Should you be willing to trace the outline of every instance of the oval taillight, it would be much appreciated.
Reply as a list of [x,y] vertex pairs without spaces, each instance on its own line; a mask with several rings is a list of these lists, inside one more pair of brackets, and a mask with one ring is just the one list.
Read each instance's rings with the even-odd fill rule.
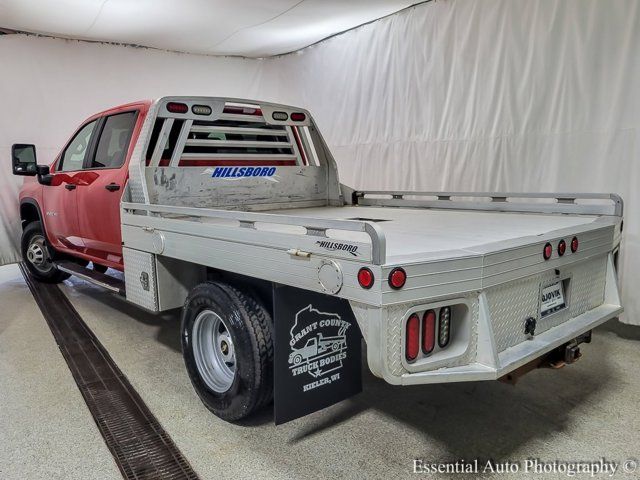
[[424,354],[428,354],[432,352],[434,348],[435,344],[435,335],[436,315],[434,310],[429,310],[424,313],[423,317],[422,328],[422,349]]
[[420,321],[418,315],[414,313],[408,319],[406,325],[406,336],[405,355],[408,362],[414,361],[418,356],[420,345],[419,333],[420,329]]
[[443,307],[440,311],[438,342],[439,347],[442,348],[446,347],[449,343],[451,331],[451,309],[448,305],[447,307]]

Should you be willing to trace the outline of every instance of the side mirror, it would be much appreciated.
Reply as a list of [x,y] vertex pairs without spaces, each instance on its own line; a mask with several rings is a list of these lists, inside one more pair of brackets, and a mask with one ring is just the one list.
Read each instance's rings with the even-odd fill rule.
[[35,146],[31,144],[14,144],[12,147],[12,157],[13,175],[31,176],[35,176],[37,173],[36,153]]

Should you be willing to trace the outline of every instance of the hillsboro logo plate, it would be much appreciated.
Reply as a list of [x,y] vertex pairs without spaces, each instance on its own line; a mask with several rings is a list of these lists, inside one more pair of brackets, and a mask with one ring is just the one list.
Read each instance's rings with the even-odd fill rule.
[[349,253],[354,256],[358,256],[358,246],[339,242],[327,241],[322,240],[320,241],[316,241],[316,244],[320,247],[330,251],[344,251]]
[[293,377],[307,375],[313,381],[302,386],[305,392],[331,383],[340,379],[340,372],[347,357],[347,330],[351,327],[351,323],[342,319],[340,315],[333,313],[321,312],[310,304],[296,313],[294,324],[290,331],[290,351],[288,359],[289,368]]

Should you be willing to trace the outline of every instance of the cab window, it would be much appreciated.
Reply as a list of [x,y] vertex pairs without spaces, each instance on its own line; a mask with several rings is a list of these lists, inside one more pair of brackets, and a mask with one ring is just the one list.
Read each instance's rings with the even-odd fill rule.
[[137,111],[131,111],[106,117],[98,143],[95,155],[88,168],[120,168],[124,163],[135,124],[137,116]]
[[68,145],[63,154],[57,169],[59,171],[72,171],[81,170],[86,155],[96,126],[97,121],[93,121],[84,126],[80,130]]

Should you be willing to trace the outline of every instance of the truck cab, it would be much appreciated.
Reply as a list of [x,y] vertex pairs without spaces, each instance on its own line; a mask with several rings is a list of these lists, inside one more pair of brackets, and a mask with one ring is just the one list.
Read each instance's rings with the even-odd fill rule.
[[[49,172],[38,176],[38,181],[27,180],[20,193],[21,216],[24,223],[37,218],[48,243],[59,254],[66,254],[86,262],[92,261],[97,269],[115,268],[123,270],[121,230],[120,225],[120,201],[128,176],[128,164],[151,102],[144,101],[125,105],[96,114],[84,121],[67,142],[55,159],[48,167]],[[34,148],[28,145],[21,145],[13,154],[19,154]],[[42,252],[43,270],[48,268],[46,254]],[[24,174],[34,173],[25,169]],[[35,150],[32,156],[35,162]]]

